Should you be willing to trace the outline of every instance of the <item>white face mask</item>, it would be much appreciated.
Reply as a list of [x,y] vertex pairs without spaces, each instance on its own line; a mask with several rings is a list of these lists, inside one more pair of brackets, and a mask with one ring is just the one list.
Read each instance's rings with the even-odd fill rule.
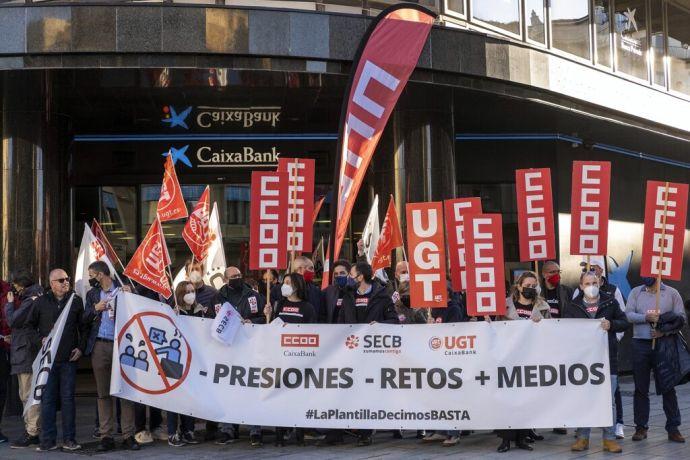
[[193,293],[188,293],[183,296],[183,301],[184,301],[186,305],[193,305],[193,304],[195,300],[195,293],[191,292]]
[[409,274],[407,273],[403,273],[399,275],[399,281],[402,282],[409,282]]
[[586,297],[591,298],[595,298],[598,296],[599,292],[599,286],[589,285],[584,288],[584,293]]
[[196,284],[202,281],[203,278],[202,275],[199,271],[192,271],[189,276],[189,280],[193,283]]
[[290,285],[286,284],[283,284],[281,287],[281,292],[282,296],[286,297],[286,298],[293,294],[293,289]]

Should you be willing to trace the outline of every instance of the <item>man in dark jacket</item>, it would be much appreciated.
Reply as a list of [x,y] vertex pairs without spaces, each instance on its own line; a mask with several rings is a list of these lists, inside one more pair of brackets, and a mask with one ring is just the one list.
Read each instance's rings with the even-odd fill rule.
[[185,267],[187,278],[194,286],[195,290],[196,302],[208,309],[205,313],[205,315],[212,314],[214,318],[216,314],[209,311],[211,310],[218,291],[212,286],[206,285],[203,279],[204,267],[202,262],[192,260],[188,260]]
[[325,324],[337,323],[340,311],[342,307],[343,299],[346,294],[348,276],[352,265],[346,260],[338,260],[334,263],[333,274],[333,283],[326,288],[322,292],[323,303],[320,312],[319,323],[327,323]]
[[[25,324],[34,303],[43,293],[42,287],[35,283],[33,275],[25,270],[19,270],[12,276],[12,283],[16,296],[11,291],[7,296],[7,303],[5,309],[6,318],[11,329],[11,350],[10,355],[12,375],[17,375],[19,386],[19,393],[20,399],[24,405],[28,398],[31,389],[32,365],[39,349],[36,331]],[[38,405],[34,405],[27,412],[24,418],[25,426],[25,432],[21,438],[11,444],[11,448],[25,448],[39,443],[39,417],[40,413]]]
[[[291,267],[291,272],[298,273],[304,277],[306,284],[306,296],[305,300],[312,305],[318,318],[322,318],[325,314],[321,311],[323,302],[321,289],[313,282],[315,274],[313,261],[305,256],[296,256],[294,262]],[[281,283],[276,283],[271,290],[271,304],[275,306],[275,302],[282,298],[281,291]]]
[[[56,450],[57,429],[56,424],[56,415],[59,396],[61,406],[63,438],[63,450],[73,451],[82,448],[76,441],[75,413],[75,386],[77,362],[85,351],[87,326],[83,321],[82,314],[84,309],[82,299],[74,295],[56,354],[53,358],[53,365],[42,393],[40,408],[41,412],[40,451]],[[66,272],[61,269],[53,269],[49,275],[50,290],[44,295],[35,300],[33,307],[26,322],[27,326],[38,331],[39,347],[51,332],[58,318],[74,293],[71,289],[70,280]]]
[[[83,319],[90,329],[86,349],[86,354],[91,356],[98,397],[98,410],[101,438],[101,442],[97,450],[101,452],[115,449],[114,440],[115,398],[110,396],[110,382],[114,342],[116,307],[116,297],[121,287],[110,276],[110,270],[107,264],[101,261],[95,261],[88,268],[90,289],[87,293]],[[120,399],[121,423],[123,438],[123,447],[132,450],[139,450],[140,446],[135,439],[135,424],[134,403],[124,399]],[[128,285],[122,290],[131,291]]]
[[[581,275],[579,288],[582,293],[571,301],[562,312],[562,318],[596,319],[601,321],[601,327],[608,332],[609,358],[611,378],[611,394],[613,399],[617,386],[618,360],[617,348],[618,344],[616,333],[625,331],[631,326],[615,298],[599,291],[600,281],[594,272],[586,272]],[[617,453],[623,452],[616,440],[614,425],[603,428],[603,450],[608,452]],[[591,428],[578,428],[576,434],[577,440],[570,449],[577,452],[587,450],[589,446],[589,439]],[[615,410],[612,405],[613,420],[615,420]]]
[[542,268],[542,276],[544,283],[544,290],[543,295],[549,307],[552,318],[558,318],[562,317],[562,313],[565,308],[573,297],[573,290],[569,287],[561,283],[561,272],[560,267],[556,261],[546,261]]

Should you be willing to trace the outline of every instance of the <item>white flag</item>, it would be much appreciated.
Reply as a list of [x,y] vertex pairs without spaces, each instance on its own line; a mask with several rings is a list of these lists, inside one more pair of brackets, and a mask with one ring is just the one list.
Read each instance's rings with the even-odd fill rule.
[[86,294],[90,288],[88,281],[88,268],[91,263],[99,260],[105,262],[110,270],[110,276],[115,277],[122,283],[118,276],[112,263],[108,258],[104,247],[92,232],[89,226],[85,224],[84,232],[81,243],[75,270],[74,283],[75,291],[82,299],[86,299]]
[[379,200],[378,199],[378,195],[376,195],[364,228],[362,235],[364,246],[363,250],[367,258],[367,262],[371,263],[376,250],[380,231],[378,207]]
[[236,309],[229,303],[225,301],[221,307],[213,322],[211,332],[211,337],[223,344],[230,346],[233,342],[237,333],[240,329],[242,322],[242,318]]
[[44,340],[41,348],[32,365],[32,372],[31,389],[24,407],[24,416],[31,406],[41,403],[43,392],[45,387],[55,359],[62,336],[64,328],[75,294],[73,293],[55,323],[50,333]]
[[[207,255],[203,262],[206,269],[203,278],[204,283],[219,289],[224,285],[223,276],[227,266],[224,251],[221,227],[216,203],[214,202],[209,221],[209,236],[210,244]],[[187,279],[184,265],[176,275],[173,281],[173,289],[174,291],[179,283]]]

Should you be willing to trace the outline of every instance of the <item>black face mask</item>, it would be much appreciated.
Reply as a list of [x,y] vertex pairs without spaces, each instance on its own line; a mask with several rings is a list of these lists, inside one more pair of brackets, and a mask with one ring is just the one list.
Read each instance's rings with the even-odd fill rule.
[[229,287],[236,290],[241,289],[243,285],[244,284],[242,279],[240,278],[233,278],[235,279],[230,279],[228,282]]
[[410,296],[408,295],[404,295],[400,297],[400,300],[403,306],[407,307],[405,308],[410,308]]
[[537,296],[537,292],[535,288],[526,287],[522,287],[522,296],[528,300],[532,300],[536,298]]
[[90,278],[89,281],[89,285],[93,288],[99,288],[101,287],[101,283],[95,278]]

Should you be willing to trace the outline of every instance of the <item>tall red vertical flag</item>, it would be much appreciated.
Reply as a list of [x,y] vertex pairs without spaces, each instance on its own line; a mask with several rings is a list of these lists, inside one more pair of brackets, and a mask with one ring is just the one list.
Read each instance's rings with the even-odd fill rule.
[[467,311],[470,316],[504,315],[506,311],[505,280],[502,227],[502,214],[475,214],[466,216],[464,220],[467,264],[466,289]]
[[607,255],[607,245],[610,199],[611,163],[604,161],[599,162],[589,161],[574,161],[572,173],[571,208],[571,226],[570,255]]
[[555,259],[555,237],[551,177],[549,167],[540,169],[522,169],[516,170],[516,188],[518,215],[520,261],[533,261]]
[[209,234],[210,236],[209,228],[210,206],[209,187],[207,186],[195,206],[185,225],[182,234],[183,239],[185,240],[197,261],[202,261],[206,257],[210,243]]
[[395,206],[395,202],[391,194],[388,208],[384,220],[379,237],[378,243],[372,261],[372,268],[374,272],[382,268],[386,268],[391,266],[391,254],[392,250],[403,246],[403,240],[398,217]]
[[410,290],[411,307],[439,308],[447,306],[446,263],[443,218],[443,202],[430,202],[428,203],[408,203],[406,207],[407,229],[407,238],[409,253]]
[[686,225],[688,198],[688,184],[656,181],[647,181],[645,213],[641,262],[641,277],[657,277],[660,273],[662,278],[680,281],[682,273],[683,250]]
[[307,219],[311,218],[314,208],[315,159],[284,158],[280,157],[278,163],[278,172],[288,172],[288,228],[287,247],[288,251],[303,252],[312,252],[313,226]]
[[456,292],[459,292],[465,289],[466,283],[466,260],[464,230],[464,219],[466,215],[479,214],[482,212],[481,205],[481,198],[477,197],[470,198],[460,198],[444,201],[444,207],[450,270],[452,290]]
[[356,198],[374,151],[389,117],[417,62],[428,36],[435,17],[434,13],[418,5],[398,4],[386,9],[373,21],[361,42],[354,59],[353,72],[347,96],[344,101],[338,147],[339,161],[336,165],[334,187],[336,199],[332,201],[331,216],[331,257],[338,259]]
[[251,181],[251,192],[249,262],[249,270],[285,269],[287,265],[287,233],[288,173],[276,172],[253,171]]
[[171,263],[162,228],[159,220],[155,219],[148,231],[144,239],[135,252],[124,271],[124,274],[131,279],[160,294],[165,298],[169,298],[172,294],[171,286],[165,271],[166,267]]
[[165,162],[164,173],[158,205],[157,209],[158,219],[162,222],[184,218],[188,216],[187,209],[172,159],[172,155],[168,155]]

